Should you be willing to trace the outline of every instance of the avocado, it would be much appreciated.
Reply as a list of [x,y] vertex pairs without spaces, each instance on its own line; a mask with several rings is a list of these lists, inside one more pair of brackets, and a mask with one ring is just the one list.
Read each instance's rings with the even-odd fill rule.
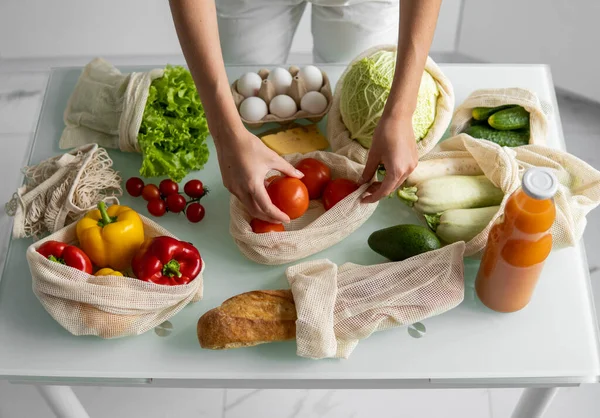
[[440,242],[437,236],[430,230],[426,227],[418,225],[407,224],[385,228],[374,232],[368,237],[368,245],[374,251],[392,261],[401,261],[423,253],[441,248]]

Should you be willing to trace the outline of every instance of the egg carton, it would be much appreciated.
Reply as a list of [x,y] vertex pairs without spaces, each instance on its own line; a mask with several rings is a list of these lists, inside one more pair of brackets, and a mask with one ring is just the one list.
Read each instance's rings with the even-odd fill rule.
[[[292,82],[285,94],[289,95],[296,103],[299,110],[293,115],[287,118],[281,118],[273,114],[269,113],[259,121],[249,121],[240,116],[245,125],[253,130],[261,127],[266,123],[278,123],[282,125],[288,125],[299,119],[306,119],[314,123],[319,122],[329,111],[332,105],[333,99],[332,91],[329,79],[326,73],[322,69],[323,84],[318,91],[324,95],[327,100],[327,105],[324,111],[316,115],[300,109],[300,102],[303,96],[308,92],[304,82],[298,75],[300,68],[296,66],[290,66],[288,70],[292,76]],[[270,72],[269,70],[263,68],[257,72],[263,81],[257,96],[264,100],[268,106],[273,98],[277,95],[272,81],[267,78]],[[237,91],[237,87],[238,79],[231,84],[231,89],[235,104],[239,113],[239,108],[245,97]]]

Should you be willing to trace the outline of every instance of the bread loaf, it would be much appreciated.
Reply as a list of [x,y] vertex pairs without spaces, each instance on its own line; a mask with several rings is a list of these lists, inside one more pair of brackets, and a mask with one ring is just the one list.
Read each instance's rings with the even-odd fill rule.
[[202,348],[211,349],[225,349],[252,346],[264,343],[294,339],[296,331],[296,309],[291,290],[263,290],[249,292],[238,295],[224,301],[221,306],[206,312],[199,320],[197,326],[198,339]]

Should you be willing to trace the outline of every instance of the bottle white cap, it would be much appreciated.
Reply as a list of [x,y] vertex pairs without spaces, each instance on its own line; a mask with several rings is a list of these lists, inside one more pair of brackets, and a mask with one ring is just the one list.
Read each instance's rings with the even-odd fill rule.
[[529,196],[538,200],[550,199],[555,195],[558,189],[558,180],[552,171],[548,168],[536,167],[528,169],[523,176],[522,183],[522,190]]

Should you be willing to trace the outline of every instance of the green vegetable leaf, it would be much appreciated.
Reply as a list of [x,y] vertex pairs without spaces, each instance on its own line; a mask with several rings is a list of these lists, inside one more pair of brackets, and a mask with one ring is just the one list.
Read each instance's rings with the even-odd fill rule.
[[208,160],[209,154],[206,139],[209,133],[205,114],[192,78],[188,70],[182,67],[167,66],[163,76],[153,81],[149,89],[149,94],[138,135],[138,142],[142,151],[143,159],[140,174],[144,177],[168,176],[175,181],[180,182],[190,171],[201,170]]

